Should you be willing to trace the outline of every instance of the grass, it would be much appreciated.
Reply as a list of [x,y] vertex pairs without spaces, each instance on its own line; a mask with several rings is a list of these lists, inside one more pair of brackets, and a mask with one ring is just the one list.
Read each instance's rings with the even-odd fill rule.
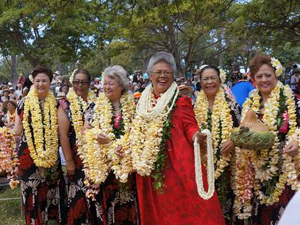
[[[20,187],[16,188],[16,189],[12,190],[8,187],[1,187],[0,193],[0,225],[24,225],[24,218],[22,214],[21,216],[21,204],[20,191]],[[19,199],[9,200],[1,200],[5,198],[17,198]]]

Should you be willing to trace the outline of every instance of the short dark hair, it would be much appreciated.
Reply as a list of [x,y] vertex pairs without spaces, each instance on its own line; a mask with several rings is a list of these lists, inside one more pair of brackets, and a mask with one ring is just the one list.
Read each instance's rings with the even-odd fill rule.
[[204,67],[199,71],[197,71],[197,75],[201,76],[200,77],[200,81],[202,76],[202,75],[205,70],[210,69],[215,70],[216,71],[219,78],[220,80],[220,71],[216,66],[208,65]]
[[32,74],[33,80],[38,74],[43,73],[47,75],[49,77],[50,81],[51,82],[53,78],[53,73],[51,69],[45,66],[39,66],[33,70],[31,74]]
[[74,75],[73,79],[75,79],[76,74],[82,73],[86,75],[87,75],[89,83],[90,81],[91,83],[92,77],[88,70],[84,69],[77,69],[74,71]]

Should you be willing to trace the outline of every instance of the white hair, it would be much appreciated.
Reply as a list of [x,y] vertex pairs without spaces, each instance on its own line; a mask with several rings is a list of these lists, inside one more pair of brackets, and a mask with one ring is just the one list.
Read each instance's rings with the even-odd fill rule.
[[[123,87],[123,93],[126,93],[129,89],[129,80],[127,76],[127,72],[123,67],[118,65],[113,65],[115,66],[110,66],[105,69],[103,73],[103,77],[106,76],[112,79],[113,79],[117,78],[120,86]],[[104,81],[104,79],[101,80]]]
[[150,58],[147,68],[147,72],[150,73],[151,73],[154,66],[156,64],[160,62],[165,62],[169,64],[171,68],[174,73],[177,71],[175,60],[172,54],[170,53],[165,52],[161,51],[162,52],[158,52]]

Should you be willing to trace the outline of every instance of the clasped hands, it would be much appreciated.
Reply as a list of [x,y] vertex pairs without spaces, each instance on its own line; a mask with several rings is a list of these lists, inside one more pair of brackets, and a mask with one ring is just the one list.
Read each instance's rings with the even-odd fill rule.
[[[98,134],[96,138],[96,140],[97,140],[99,144],[107,144],[111,141],[110,140],[106,135],[102,134]],[[122,150],[123,149],[122,145],[118,145],[115,150],[115,153],[120,157],[124,156],[123,155]]]

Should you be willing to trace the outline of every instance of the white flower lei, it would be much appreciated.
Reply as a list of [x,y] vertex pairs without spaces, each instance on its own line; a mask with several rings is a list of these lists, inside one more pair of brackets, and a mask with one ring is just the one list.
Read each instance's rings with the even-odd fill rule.
[[[160,149],[160,145],[162,140],[164,122],[167,117],[173,108],[177,98],[179,91],[177,84],[173,82],[170,88],[165,92],[161,96],[158,100],[156,106],[153,106],[153,102],[154,98],[152,85],[150,85],[144,90],[137,106],[136,114],[134,119],[132,122],[132,127],[130,135],[130,146],[132,149],[132,158],[133,168],[136,172],[142,176],[149,176],[154,168],[154,165],[157,160],[158,153]],[[170,101],[173,99],[172,103]],[[170,107],[168,105],[171,103]]]
[[[57,123],[57,114],[56,101],[54,95],[50,90],[48,93],[44,103],[44,110],[41,110],[36,90],[34,87],[28,94],[24,103],[24,109],[23,122],[24,132],[30,153],[33,160],[37,167],[52,168],[50,167],[54,166],[58,159],[58,146]],[[31,132],[30,125],[28,120],[31,113],[31,126],[34,132]],[[45,116],[43,121],[42,116]],[[46,133],[44,135],[43,129]]]
[[213,159],[214,159],[213,155],[212,140],[211,134],[209,130],[207,129],[206,129],[201,132],[207,135],[207,175],[208,185],[208,189],[207,193],[204,189],[202,171],[201,162],[200,149],[200,145],[198,144],[197,137],[194,141],[194,150],[195,170],[195,175],[197,187],[197,189],[199,196],[206,200],[210,199],[213,195],[215,190],[214,173],[214,164]]
[[[226,100],[224,91],[221,87],[216,95],[213,108],[212,115],[212,133],[213,143],[214,149],[213,147],[215,170],[215,180],[223,173],[225,168],[229,165],[231,156],[231,154],[223,155],[222,153],[218,161],[217,154],[217,150],[221,151],[221,146],[225,141],[229,140],[233,127],[233,121],[230,112],[230,106]],[[202,90],[198,95],[195,103],[194,110],[196,118],[198,124],[201,129],[208,127],[207,120],[207,114],[209,110],[209,103],[204,91]]]
[[[246,157],[245,153],[250,156],[252,164],[255,170],[254,174],[255,178],[254,185],[255,192],[262,204],[271,205],[279,201],[279,198],[283,191],[286,184],[291,186],[293,190],[300,190],[300,183],[297,177],[299,174],[299,162],[300,156],[299,152],[293,158],[287,154],[280,152],[279,145],[278,132],[277,118],[279,110],[280,95],[280,91],[283,90],[283,95],[287,98],[286,103],[289,119],[289,130],[286,136],[287,144],[293,141],[299,142],[299,128],[297,128],[296,115],[296,110],[293,93],[289,87],[285,86],[279,81],[278,81],[276,86],[270,95],[270,97],[265,104],[265,110],[263,120],[264,123],[275,136],[275,142],[271,150],[261,150],[260,158],[255,151],[236,151],[240,154],[236,154],[237,164],[242,163],[241,159]],[[266,196],[261,190],[261,184],[269,180],[278,175],[278,171],[280,168],[276,167],[281,156],[284,163],[280,171],[279,180],[276,185],[274,192],[271,196]],[[246,113],[251,107],[256,113],[259,111],[260,101],[261,100],[257,89],[243,106],[242,118],[245,118]],[[235,201],[235,211],[239,216],[241,218],[246,218],[250,215],[251,207],[249,198],[247,201]],[[239,197],[243,195],[241,191],[237,192],[240,188],[236,187],[235,194]],[[236,177],[238,173],[242,176],[249,172],[247,171],[237,171]],[[244,214],[240,212],[244,206]],[[268,165],[267,169],[265,169],[268,162]]]
[[[134,103],[132,97],[127,93],[122,95],[121,100],[122,114],[122,118],[124,122],[124,135],[117,139],[113,132],[112,117],[113,119],[112,104],[103,92],[98,98],[95,107],[95,112],[93,124],[93,128],[86,131],[85,135],[86,139],[86,144],[82,147],[86,149],[83,154],[84,171],[86,175],[85,183],[90,186],[95,184],[98,185],[105,181],[105,180],[111,168],[118,179],[123,183],[127,182],[128,176],[132,169],[131,158],[131,154],[128,141],[130,129],[130,125],[134,112]],[[106,144],[99,144],[96,138],[98,134],[104,134],[110,139],[110,143]],[[116,153],[116,148],[121,144],[124,155],[121,159]]]

